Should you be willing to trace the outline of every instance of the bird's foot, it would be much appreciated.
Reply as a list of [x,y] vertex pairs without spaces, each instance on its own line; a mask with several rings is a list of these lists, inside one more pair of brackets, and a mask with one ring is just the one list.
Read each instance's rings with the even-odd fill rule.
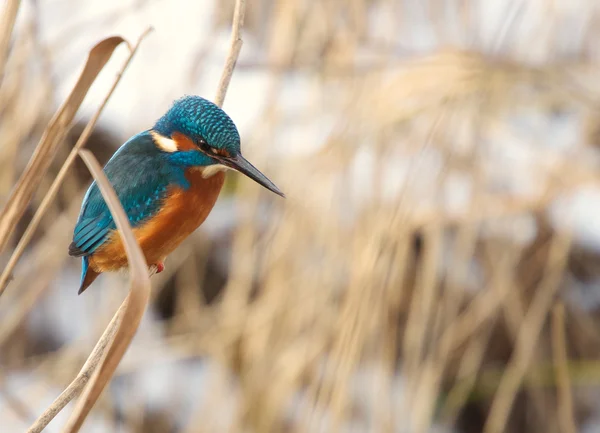
[[149,266],[149,276],[153,276],[155,274],[161,273],[165,268],[164,262],[161,261],[161,262],[156,263]]

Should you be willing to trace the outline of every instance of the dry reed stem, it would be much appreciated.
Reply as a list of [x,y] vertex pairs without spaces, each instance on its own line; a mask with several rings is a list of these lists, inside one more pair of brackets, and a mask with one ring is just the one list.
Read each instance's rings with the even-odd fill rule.
[[[493,290],[498,292],[501,299],[501,310],[504,320],[506,329],[511,340],[516,341],[518,337],[519,327],[523,322],[526,312],[526,308],[522,294],[526,292],[527,283],[519,282],[515,277],[515,273],[518,266],[520,250],[514,246],[496,245],[494,255],[490,258],[490,262],[494,263],[494,273],[498,274],[498,278],[494,278]],[[531,396],[532,406],[538,415],[542,415],[544,410],[543,396],[538,388],[528,386],[527,391]],[[541,356],[541,347],[536,347],[532,353],[530,363]]]
[[[450,331],[452,326],[464,317],[459,312],[464,293],[462,288],[468,277],[467,264],[472,261],[477,239],[475,229],[469,225],[458,230],[452,261],[458,261],[450,270],[446,278],[446,287],[442,292],[444,296],[436,318],[435,335],[441,337],[447,335],[456,336],[452,333],[447,334],[443,332]],[[415,431],[428,431],[433,421],[435,406],[442,382],[447,363],[450,358],[452,348],[455,343],[454,338],[440,338],[439,343],[433,348],[421,368],[426,380],[421,380],[415,394],[413,405],[421,409],[414,411],[413,422],[416,426]],[[471,326],[470,332],[475,334],[478,328]],[[476,363],[477,356],[471,358]],[[441,233],[439,238],[444,238]],[[465,357],[470,354],[466,352]]]
[[142,251],[134,236],[126,214],[112,186],[95,158],[89,151],[82,149],[79,153],[93,176],[114,219],[126,251],[130,273],[130,291],[122,305],[124,309],[121,320],[112,322],[117,326],[114,337],[109,343],[108,347],[101,358],[99,366],[95,369],[90,383],[77,403],[73,412],[63,431],[71,433],[77,433],[103,390],[110,380],[136,332],[148,303],[150,295],[150,283],[147,265]]
[[243,44],[241,37],[240,31],[243,26],[245,14],[246,0],[236,0],[232,25],[231,42],[230,49],[220,80],[214,103],[220,107],[223,105],[228,87],[240,52]]
[[[436,379],[432,373],[434,368],[433,362],[427,358],[427,346],[430,342],[426,337],[434,327],[434,322],[436,315],[435,301],[439,294],[440,289],[436,271],[441,262],[443,224],[434,223],[422,229],[423,242],[423,257],[416,272],[416,278],[407,314],[406,325],[402,343],[402,353],[405,360],[401,371],[408,379],[406,397],[411,396],[411,401],[399,402],[404,409],[410,407],[411,418],[407,422],[414,431],[422,431],[429,422],[431,407],[428,401],[428,394],[435,386]],[[418,171],[421,160],[417,159],[399,193],[399,200],[396,211],[392,218],[391,226],[398,230],[410,220],[413,212],[407,204],[409,188],[409,182],[414,182],[414,176]],[[450,114],[448,104],[444,104],[436,114],[426,138],[417,148],[422,152],[431,147],[436,138],[440,136],[440,130]]]
[[[246,319],[247,312],[243,308],[250,292],[253,269],[255,261],[255,252],[252,247],[255,241],[255,230],[251,223],[247,223],[239,227],[233,241],[231,249],[232,257],[244,256],[245,260],[235,261],[229,272],[226,286],[224,290],[224,296],[220,307],[222,311],[219,318],[230,329],[220,334],[225,341],[237,338],[241,335],[242,322]],[[235,48],[235,34],[239,34],[239,28],[243,23],[243,17],[245,5],[245,0],[237,0],[234,12],[234,26],[232,30],[232,46],[230,52],[231,57],[237,57],[238,52]],[[257,196],[255,190],[251,190],[249,194],[245,195],[252,208],[256,209]],[[228,83],[229,79],[225,77],[230,65],[235,65],[236,61],[227,59],[221,83]],[[217,100],[222,92],[218,91]],[[240,188],[244,188],[243,183]]]
[[492,318],[499,306],[502,300],[502,295],[494,291],[488,290],[480,293],[470,302],[465,311],[459,314],[456,318],[445,330],[440,338],[440,346],[447,347],[449,351],[456,350],[459,346],[463,344],[475,333],[479,331],[479,328]]
[[565,310],[563,302],[557,302],[554,306],[552,312],[552,324],[551,328],[552,334],[552,346],[555,366],[555,370],[557,386],[557,401],[558,419],[561,433],[575,433],[578,431],[573,411],[573,400],[571,388],[571,381],[569,376],[567,351],[565,331]]
[[17,14],[20,6],[21,0],[8,0],[5,4],[0,22],[0,29],[3,29],[0,33],[0,83],[2,82],[9,51],[11,39]]
[[90,51],[85,65],[77,81],[68,97],[48,125],[26,168],[12,192],[0,214],[0,253],[4,250],[12,233],[25,210],[40,182],[47,172],[58,145],[63,140],[74,117],[86,94],[100,72],[111,57],[117,46],[124,42],[123,38],[115,36],[104,39],[93,47]]
[[572,238],[569,234],[557,233],[554,238],[550,247],[543,278],[540,284],[523,321],[518,334],[514,353],[501,380],[484,428],[484,433],[500,433],[504,430],[513,402],[525,376],[531,359],[535,351],[540,333],[558,287],[567,260]]
[[329,407],[331,414],[331,430],[336,431],[340,428],[348,410],[348,384],[360,360],[361,348],[365,346],[367,339],[369,312],[372,308],[373,287],[371,279],[379,258],[377,236],[373,236],[372,240],[367,240],[361,236],[357,236],[352,249],[354,262],[352,267],[351,282],[347,289],[348,297],[341,308],[337,325],[336,336],[332,346],[328,369],[333,378],[330,386],[324,385],[323,389],[314,405]]
[[77,376],[69,385],[34,423],[28,430],[27,433],[40,433],[68,403],[80,394],[85,385],[86,385],[104,354],[105,349],[116,333],[117,327],[125,310],[125,304],[122,304],[108,325]]
[[[241,38],[241,28],[244,22],[245,12],[246,0],[236,0],[232,22],[231,43],[229,53],[225,63],[223,71],[220,80],[215,98],[215,104],[220,107],[223,105],[226,94],[243,42]],[[229,290],[227,292],[231,293],[233,291]]]
[[[126,301],[131,298],[129,296],[119,309],[106,329],[103,335],[89,357],[78,376],[69,386],[38,419],[35,424],[31,427],[30,431],[41,431],[68,402],[80,393],[99,362],[104,359],[102,366],[106,365],[107,360],[114,362],[114,358],[118,358],[115,364],[115,369],[120,358],[118,354],[109,359],[108,356],[104,357],[105,353],[104,348],[112,341],[111,348],[118,344],[120,348],[125,341],[125,350],[128,344],[127,336],[117,335],[117,332],[122,329],[119,325],[121,315],[128,320],[124,322],[127,326],[133,324],[133,332],[131,332],[131,338],[137,328],[134,315],[139,312],[135,310],[136,305],[132,308],[127,308],[130,304]],[[128,66],[141,42],[151,29],[150,27],[142,34],[133,48],[128,44],[130,48],[130,53],[111,88],[98,109],[82,133],[73,150],[62,167],[60,172],[52,186],[49,194],[43,202],[36,216],[40,218],[43,213],[56,193],[68,169],[74,160],[78,150],[84,145],[108,100],[114,91],[124,71]],[[149,293],[149,282],[145,281],[148,277],[144,259],[141,258],[144,270],[144,276],[140,279],[132,267],[132,279],[137,277],[137,284],[132,283],[132,290],[136,289],[143,290],[146,286]],[[123,218],[125,218],[125,224],[128,224],[122,208],[119,218],[115,215],[114,206],[106,197],[105,192],[106,186],[101,184],[101,181],[97,180],[100,188],[120,230],[122,230]],[[138,255],[141,254],[139,247],[134,239],[134,247],[128,246],[127,243],[133,235],[131,234],[128,239],[123,239],[130,263],[135,263],[130,256],[131,252],[138,248]],[[34,218],[26,233],[25,243],[28,241],[35,227],[32,228],[32,224],[36,224],[40,222]],[[139,315],[143,314],[147,300],[139,296],[133,301],[143,302]],[[93,405],[95,401],[85,399],[84,403],[90,404],[83,407],[89,411]],[[87,413],[83,414],[83,410],[75,413],[82,416],[76,419],[75,424],[84,419]],[[86,159],[87,155],[83,154],[82,157],[88,166],[93,163]],[[91,385],[98,384],[98,374],[93,378],[97,379]],[[113,197],[113,203],[116,199],[117,206],[121,206],[117,199]],[[110,379],[112,371],[106,378],[106,382]],[[113,341],[112,338],[115,335],[120,338]],[[137,261],[139,266],[140,259],[138,256]],[[93,167],[89,169],[94,174]],[[119,43],[125,40],[120,38]],[[100,383],[99,388],[105,384]],[[139,269],[137,269],[137,274],[140,274]],[[23,241],[20,244],[24,248]],[[12,254],[15,258],[17,254]]]
[[441,412],[442,418],[447,422],[455,421],[461,408],[465,405],[477,382],[478,374],[483,364],[485,356],[485,351],[490,343],[490,339],[493,329],[493,323],[473,338],[460,361],[458,368],[456,380],[449,392],[445,403]]
[[131,62],[139,46],[142,41],[152,29],[151,27],[141,34],[133,48],[125,41],[130,48],[130,53],[120,70],[108,93],[90,120],[89,120],[76,143],[63,164],[60,170],[49,189],[12,254],[4,270],[0,276],[0,296],[1,296],[17,263],[31,239],[44,215],[54,199],[68,172],[76,158],[79,150],[85,145],[105,107],[121,79],[123,74]]
[[424,250],[423,261],[420,267],[410,308],[405,337],[403,344],[403,354],[406,360],[406,365],[403,370],[409,379],[407,395],[411,394],[411,418],[410,422],[413,430],[419,432],[423,431],[423,424],[426,418],[430,418],[426,414],[429,410],[425,401],[420,399],[426,396],[431,377],[426,356],[427,335],[431,332],[432,323],[436,314],[435,304],[440,295],[439,286],[436,270],[441,260],[442,234],[440,225],[430,227],[423,235]]
[[[493,243],[484,250],[489,254],[489,262],[493,263],[491,271],[492,275],[491,289],[498,294],[498,298],[502,300],[499,311],[502,315],[510,340],[516,342],[519,330],[519,327],[523,322],[525,315],[525,307],[524,302],[521,298],[521,293],[525,292],[526,284],[517,280],[515,273],[518,266],[520,248],[513,245],[507,245]],[[537,414],[543,413],[543,399],[538,388],[528,388],[527,391],[531,396],[534,410]],[[535,348],[532,353],[530,362],[533,362],[539,354],[539,348]]]

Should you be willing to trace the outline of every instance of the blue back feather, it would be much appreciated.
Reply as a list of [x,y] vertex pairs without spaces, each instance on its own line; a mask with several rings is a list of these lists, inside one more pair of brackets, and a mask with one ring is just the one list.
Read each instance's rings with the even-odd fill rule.
[[[133,137],[122,146],[105,166],[104,171],[114,188],[129,219],[130,224],[136,228],[159,210],[169,185],[177,185],[186,189],[190,186],[184,175],[184,168],[169,163],[169,154],[162,152],[156,147],[148,130]],[[78,221],[74,230],[73,242],[69,248],[69,254],[75,256],[86,256],[91,254],[106,241],[108,236],[116,227],[108,208],[95,182],[94,181],[86,193]]]

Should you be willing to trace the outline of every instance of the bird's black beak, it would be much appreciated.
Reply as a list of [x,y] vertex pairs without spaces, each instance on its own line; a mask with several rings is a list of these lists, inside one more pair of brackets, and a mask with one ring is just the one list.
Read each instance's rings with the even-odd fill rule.
[[223,164],[245,175],[264,187],[278,195],[285,198],[285,195],[280,191],[278,187],[256,168],[240,154],[230,157],[223,157],[218,160]]

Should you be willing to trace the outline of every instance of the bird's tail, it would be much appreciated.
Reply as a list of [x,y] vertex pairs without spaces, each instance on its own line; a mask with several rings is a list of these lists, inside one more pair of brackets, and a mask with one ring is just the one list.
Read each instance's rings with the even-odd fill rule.
[[83,257],[82,262],[82,267],[81,282],[80,287],[78,293],[79,295],[85,291],[101,273],[95,271],[89,267],[88,257]]

